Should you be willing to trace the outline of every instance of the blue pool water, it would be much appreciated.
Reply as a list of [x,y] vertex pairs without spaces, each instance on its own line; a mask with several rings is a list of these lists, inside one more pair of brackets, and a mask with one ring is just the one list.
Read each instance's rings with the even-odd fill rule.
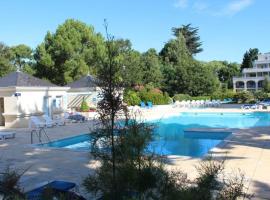
[[[171,117],[158,120],[151,121],[151,123],[155,123],[156,125],[154,141],[149,145],[148,149],[153,150],[157,153],[165,155],[175,155],[196,157],[200,157],[206,154],[210,150],[224,140],[231,133],[227,132],[201,132],[187,131],[188,129],[197,128],[246,128],[262,126],[270,126],[270,114],[266,113],[249,113],[245,114],[239,113],[196,113],[182,113],[176,116]],[[42,145],[49,147],[65,148],[79,150],[89,150],[90,146],[90,134],[84,134],[82,135],[47,143]]]

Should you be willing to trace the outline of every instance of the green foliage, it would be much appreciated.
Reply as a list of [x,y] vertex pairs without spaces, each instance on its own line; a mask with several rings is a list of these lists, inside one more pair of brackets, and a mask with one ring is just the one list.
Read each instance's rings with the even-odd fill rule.
[[268,77],[265,77],[265,78],[262,83],[262,87],[264,92],[269,93],[270,91],[270,82]]
[[259,50],[256,48],[251,49],[250,47],[249,51],[246,51],[243,57],[243,60],[241,66],[241,70],[242,72],[243,68],[252,68],[253,66],[253,61],[257,59],[258,57]]
[[15,70],[17,69],[12,65],[11,61],[12,57],[12,53],[9,47],[4,44],[0,42],[0,77],[2,77],[11,72]]
[[248,103],[254,101],[254,97],[252,93],[248,91],[240,91],[242,92],[237,92],[234,97],[236,100],[237,98],[237,102],[240,103]]
[[88,112],[89,111],[89,107],[84,97],[80,107],[80,111],[84,112]]
[[269,97],[267,93],[263,91],[255,91],[257,92],[253,92],[255,93],[253,94],[255,99],[260,101],[265,99]]
[[150,101],[155,105],[161,105],[168,104],[170,100],[170,99],[169,95],[166,93],[163,94],[162,92],[153,90],[142,90],[138,92],[138,96],[140,97],[141,101],[147,102]]
[[98,63],[100,57],[102,57],[104,53],[104,41],[101,35],[94,32],[94,28],[76,20],[68,19],[61,25],[59,25],[55,33],[48,32],[45,37],[44,42],[37,47],[36,51],[34,56],[36,61],[36,76],[41,78],[45,78],[56,84],[64,85],[74,80],[78,79],[89,72],[95,74],[100,63]]
[[145,84],[150,84],[150,83],[154,85],[154,87],[159,87],[161,84],[163,77],[161,70],[161,64],[158,56],[155,49],[149,49],[148,51],[142,54],[141,59],[141,63],[143,72],[142,82]]
[[181,34],[184,36],[186,43],[186,45],[190,53],[190,54],[194,55],[203,51],[202,47],[201,49],[202,43],[200,40],[200,36],[198,34],[198,30],[200,30],[196,27],[192,27],[191,24],[186,24],[188,25],[183,25],[179,28],[172,28],[172,33],[173,31],[174,36],[179,37],[180,33]]
[[19,181],[24,172],[20,174],[15,170],[13,170],[8,167],[3,173],[0,173],[0,197],[2,196],[4,200],[26,200],[25,196],[22,190],[19,185]]
[[234,98],[236,94],[233,90],[229,90],[225,89],[226,90],[218,90],[211,95],[211,98],[214,99],[218,99],[222,100],[227,99],[232,99]]
[[30,74],[34,74],[33,63],[33,56],[32,54],[33,52],[31,48],[23,44],[22,44],[15,46],[11,47],[12,57],[11,63],[18,69],[21,71],[23,71]]
[[141,101],[140,97],[138,95],[135,91],[129,90],[126,92],[125,91],[124,97],[124,101],[130,106],[132,106],[139,105],[139,104]]
[[219,83],[213,71],[201,63],[194,60],[188,51],[185,44],[185,39],[181,33],[178,38],[174,40],[170,40],[164,47],[161,51],[160,54],[164,62],[163,72],[164,76],[163,86],[164,90],[168,92],[172,96],[175,94],[181,93],[188,94],[192,96],[207,95],[212,93],[219,87]]
[[177,94],[173,96],[173,100],[176,101],[191,100],[192,97],[187,94]]

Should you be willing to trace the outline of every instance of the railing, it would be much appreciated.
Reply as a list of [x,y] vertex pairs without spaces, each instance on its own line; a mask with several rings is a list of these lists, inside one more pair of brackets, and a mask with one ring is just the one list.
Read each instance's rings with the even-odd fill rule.
[[38,142],[42,144],[43,142],[42,143],[42,138],[46,137],[44,138],[48,141],[45,142],[49,142],[51,141],[46,132],[44,128],[40,128],[38,129],[33,129],[31,132],[31,144],[35,143],[34,142],[34,138],[35,134],[38,139]]

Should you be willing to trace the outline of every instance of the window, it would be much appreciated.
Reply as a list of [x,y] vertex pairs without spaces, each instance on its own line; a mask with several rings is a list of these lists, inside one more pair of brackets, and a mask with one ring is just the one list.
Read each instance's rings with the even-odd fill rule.
[[53,106],[56,108],[61,108],[62,106],[62,96],[56,96],[56,97],[53,101]]

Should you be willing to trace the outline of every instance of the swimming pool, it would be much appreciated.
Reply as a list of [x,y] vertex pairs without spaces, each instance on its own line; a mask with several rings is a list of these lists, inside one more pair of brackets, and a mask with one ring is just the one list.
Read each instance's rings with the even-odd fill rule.
[[[246,128],[262,126],[270,126],[270,113],[248,113],[244,114],[240,113],[207,113],[185,112],[178,115],[158,120],[148,121],[156,124],[155,135],[154,139],[151,143],[148,148],[159,154],[166,155],[172,155],[196,157],[203,157],[207,152],[220,143],[232,133],[220,131],[212,132],[188,131],[189,129],[200,128]],[[72,149],[77,150],[89,150],[90,146],[90,140],[91,136],[88,134],[83,134],[81,135],[44,144],[41,146]]]

